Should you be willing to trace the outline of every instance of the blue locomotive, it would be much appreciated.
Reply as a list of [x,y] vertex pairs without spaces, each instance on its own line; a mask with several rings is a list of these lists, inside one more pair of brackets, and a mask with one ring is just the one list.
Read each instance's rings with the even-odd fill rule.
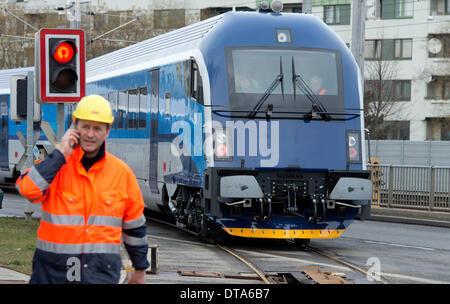
[[326,25],[314,15],[265,12],[229,12],[87,61],[87,94],[100,94],[110,101],[115,118],[106,148],[129,164],[136,174],[148,209],[172,214],[178,223],[206,237],[215,237],[223,233],[240,237],[289,239],[338,238],[355,218],[367,216],[370,212],[371,183],[365,165],[363,106],[360,75],[356,62],[344,42]]

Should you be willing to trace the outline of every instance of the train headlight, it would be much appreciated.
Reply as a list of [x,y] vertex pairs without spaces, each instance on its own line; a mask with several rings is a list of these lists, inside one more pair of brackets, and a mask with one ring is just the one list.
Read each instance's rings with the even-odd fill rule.
[[361,150],[361,135],[360,131],[347,131],[347,159],[348,163],[361,163],[362,159]]
[[284,28],[276,28],[275,31],[276,38],[278,43],[283,44],[288,44],[292,43],[292,38],[290,29]]
[[226,129],[220,128],[213,128],[213,141],[214,159],[218,161],[231,161],[232,159],[232,151],[231,147],[232,145],[231,141],[230,134]]

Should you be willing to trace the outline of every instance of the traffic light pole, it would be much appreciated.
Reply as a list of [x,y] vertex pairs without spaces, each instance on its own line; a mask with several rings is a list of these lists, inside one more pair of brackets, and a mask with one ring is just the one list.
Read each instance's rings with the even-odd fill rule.
[[[27,124],[26,147],[25,151],[26,155],[26,167],[30,169],[33,165],[34,161],[33,153],[34,143],[33,139],[34,139],[33,129],[34,115],[34,72],[29,70],[27,78],[28,79],[27,84]],[[33,211],[31,202],[27,200],[24,212],[26,221],[30,221],[32,217]]]
[[65,131],[64,124],[64,111],[65,113],[64,103],[57,103],[57,131],[56,138],[58,143],[60,143]]
[[[80,27],[81,19],[80,0],[76,0],[72,2],[72,5],[70,13],[69,12],[68,17],[70,24],[70,28],[73,29],[79,29]],[[56,133],[57,142],[60,143],[65,131],[64,125],[65,107],[64,103],[57,103],[57,135]]]

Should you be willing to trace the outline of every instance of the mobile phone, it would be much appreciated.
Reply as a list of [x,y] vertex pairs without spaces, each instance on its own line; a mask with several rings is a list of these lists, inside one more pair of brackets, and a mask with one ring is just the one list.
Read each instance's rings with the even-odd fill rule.
[[[69,144],[72,149],[73,149],[78,145],[73,141],[75,140],[71,140],[70,144]],[[73,129],[74,130],[78,133],[78,131],[75,127],[73,123],[72,123],[70,127],[69,128],[69,129]]]

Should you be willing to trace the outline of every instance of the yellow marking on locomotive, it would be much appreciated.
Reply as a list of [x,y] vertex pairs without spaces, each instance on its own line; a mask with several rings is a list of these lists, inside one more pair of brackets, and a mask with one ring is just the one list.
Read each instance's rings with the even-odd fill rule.
[[340,237],[344,230],[345,229],[326,229],[318,230],[320,229],[302,230],[267,229],[245,228],[223,228],[227,233],[234,236],[252,238],[260,238],[283,239],[291,239],[296,238],[303,239],[327,239],[336,238]]

